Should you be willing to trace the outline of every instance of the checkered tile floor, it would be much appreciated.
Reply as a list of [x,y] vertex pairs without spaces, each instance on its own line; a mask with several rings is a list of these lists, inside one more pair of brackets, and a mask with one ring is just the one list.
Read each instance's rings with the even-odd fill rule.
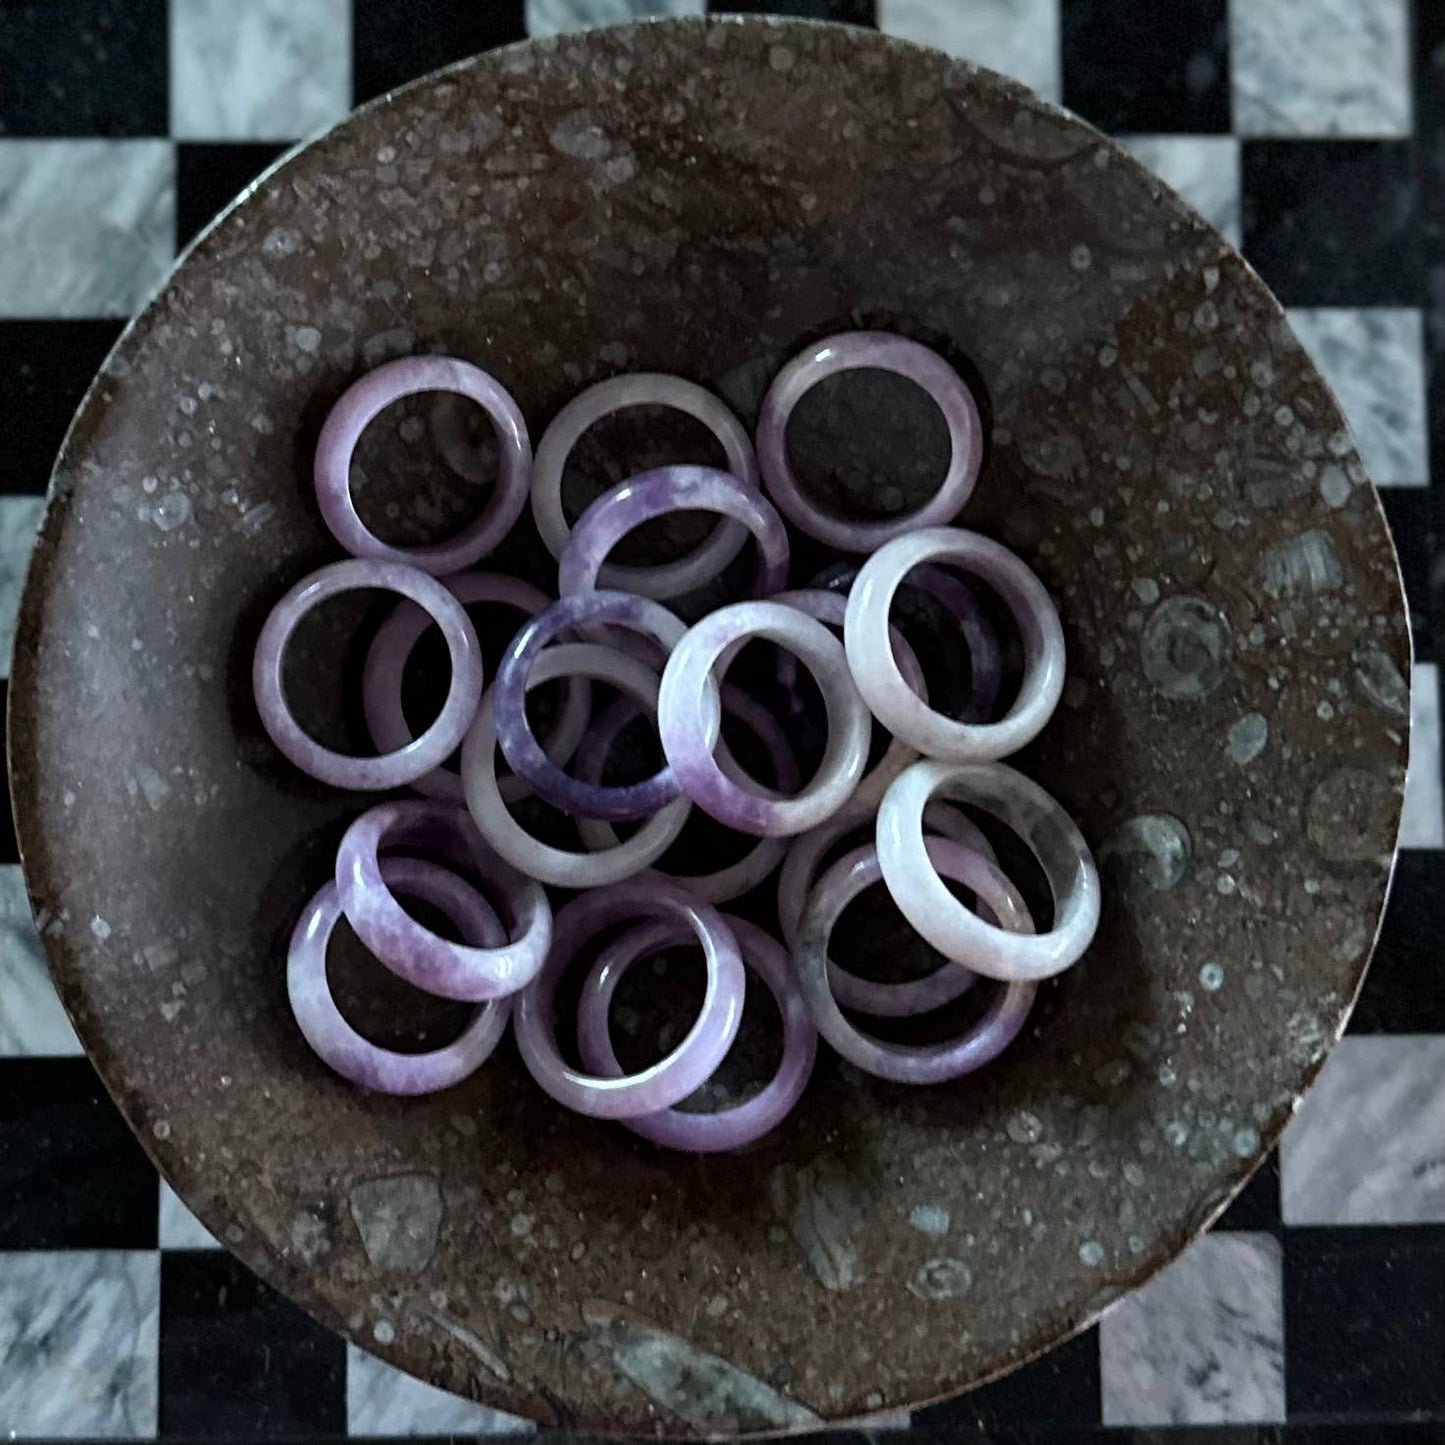
[[[1351,1029],[1273,1160],[1209,1236],[1095,1329],[1005,1381],[914,1418],[917,1437],[1119,1438],[1120,1427],[1286,1425],[1297,1439],[1445,1438],[1445,819],[1441,790],[1439,665],[1445,633],[1445,288],[1445,5],[1426,0],[1294,0],[797,0],[793,5],[736,4],[871,24],[1007,71],[1119,137],[1242,248],[1277,293],[1348,411],[1396,532],[1415,625],[1414,738],[1401,860],[1379,952]],[[0,0],[0,389],[8,421],[0,500],[0,657],[8,658],[17,598],[52,457],[73,407],[120,327],[198,228],[287,143],[339,119],[353,103],[465,54],[518,38],[636,16],[702,12],[703,0],[167,0]],[[0,834],[0,1437],[241,1438],[502,1432],[520,1425],[415,1383],[346,1346],[266,1288],[212,1241],[156,1178],[114,1113],[53,998],[32,932],[8,814]]]

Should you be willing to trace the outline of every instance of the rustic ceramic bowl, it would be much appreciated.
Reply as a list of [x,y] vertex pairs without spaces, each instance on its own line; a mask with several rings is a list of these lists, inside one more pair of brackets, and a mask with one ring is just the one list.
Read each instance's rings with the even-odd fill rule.
[[[1171,1259],[1215,1216],[1278,1135],[1341,1028],[1370,953],[1388,883],[1407,752],[1409,643],[1397,567],[1379,507],[1338,409],[1264,286],[1222,239],[1108,140],[999,77],[874,33],[791,22],[648,24],[521,46],[466,63],[375,103],[282,163],[204,235],[107,361],[64,444],[25,597],[11,684],[12,789],[29,888],[63,1000],[107,1086],[165,1175],[226,1246],[322,1320],[417,1375],[536,1420],[626,1431],[772,1430],[948,1396],[1057,1343]],[[1104,926],[1083,964],[1044,990],[1030,1032],[997,1066],[948,1088],[889,1087],[823,1060],[801,1108],[774,1137],[734,1158],[678,1158],[552,1106],[507,1051],[464,1086],[425,1101],[366,1097],[334,1078],[307,1051],[284,1002],[283,941],[358,800],[307,784],[264,740],[249,697],[249,656],[263,613],[291,582],[336,554],[308,487],[310,455],[326,408],[359,371],[389,356],[436,349],[480,362],[517,394],[534,432],[584,383],[624,368],[676,371],[716,388],[750,419],[769,377],[804,340],[857,324],[889,326],[941,347],[978,383],[992,435],[982,480],[963,520],[1017,548],[1051,586],[1066,624],[1072,678],[1057,718],[1020,762],[1067,804],[1101,854],[1109,893]],[[450,420],[420,412],[374,429],[360,457],[371,516],[421,494],[433,526],[475,505],[475,489],[437,461],[429,424],[466,472]],[[339,616],[299,646],[298,707],[320,719],[337,711]],[[853,425],[921,457],[937,439],[901,402]],[[519,537],[500,561],[549,586],[555,574],[533,537]]]

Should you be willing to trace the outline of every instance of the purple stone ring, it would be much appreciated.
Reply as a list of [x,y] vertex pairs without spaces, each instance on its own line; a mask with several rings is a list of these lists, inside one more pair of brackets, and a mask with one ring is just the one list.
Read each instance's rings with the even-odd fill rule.
[[[865,1072],[900,1083],[929,1085],[969,1073],[995,1058],[1020,1032],[1033,1002],[1036,985],[1016,982],[998,988],[986,1012],[960,1038],[937,1045],[917,1046],[886,1042],[863,1034],[844,1017],[829,986],[828,945],[834,927],[849,902],[883,877],[876,848],[871,845],[852,851],[826,871],[810,895],[800,927],[794,957],[796,976],[821,1034],[840,1055]],[[1030,934],[1034,926],[1021,896],[999,869],[980,854],[943,838],[927,839],[928,870],[966,885],[987,905],[1011,933]]]
[[[338,851],[336,877],[340,906],[360,939],[390,971],[431,995],[473,1002],[507,996],[525,985],[539,971],[552,937],[552,914],[546,895],[540,884],[515,872],[485,847],[464,810],[430,801],[410,800],[379,804],[357,818],[346,831]],[[384,847],[420,849],[439,854],[493,889],[507,919],[508,935],[485,947],[453,943],[423,926],[403,909],[387,886],[387,860],[379,855]]]
[[[597,498],[579,518],[560,560],[558,590],[563,597],[596,589],[605,558],[622,537],[645,522],[679,511],[712,511],[741,523],[757,540],[758,556],[753,585],[754,596],[764,597],[786,586],[790,554],[786,528],[778,512],[756,487],[713,467],[677,464],[641,473]],[[700,580],[710,581],[716,572]]]
[[[316,448],[314,471],[316,494],[325,523],[342,546],[355,556],[410,564],[436,576],[444,576],[471,566],[496,547],[511,530],[526,505],[533,457],[524,418],[515,400],[491,375],[464,361],[445,357],[416,356],[388,362],[363,375],[342,394],[323,424]],[[472,399],[485,410],[493,425],[500,448],[499,474],[489,503],[474,521],[446,541],[415,547],[395,547],[381,540],[367,527],[356,510],[350,487],[350,462],[363,430],[384,408],[401,398],[423,392],[449,392]]]
[[[659,1146],[694,1153],[722,1152],[752,1143],[774,1129],[789,1113],[805,1089],[815,1061],[817,1036],[810,1012],[793,977],[789,954],[756,924],[732,915],[721,915],[737,939],[745,966],[761,979],[777,1003],[783,1030],[782,1056],[773,1078],[758,1092],[741,1104],[712,1113],[689,1112],[673,1108],[625,1121],[629,1129]],[[689,941],[692,932],[679,922],[661,920],[632,929],[610,944],[598,958],[582,989],[578,1010],[578,1046],[584,1065],[600,1076],[621,1077],[624,1072],[609,1038],[609,1012],[618,984],[633,965],[660,950]]]
[[[583,390],[558,412],[539,441],[532,472],[531,501],[533,516],[541,539],[555,558],[561,559],[571,534],[562,505],[562,479],[565,462],[582,434],[601,418],[616,411],[646,405],[669,407],[693,417],[713,433],[723,450],[727,472],[757,490],[759,475],[752,441],[738,418],[713,394],[683,378],[657,373],[637,373],[609,378]],[[600,585],[663,600],[683,595],[712,580],[739,552],[747,541],[747,529],[735,520],[726,520],[694,550],[670,562],[638,567],[609,564],[600,570]]]
[[[413,1096],[435,1092],[458,1084],[488,1059],[504,1034],[511,1011],[510,998],[495,999],[477,1010],[458,1039],[437,1050],[420,1054],[394,1052],[370,1043],[345,1020],[334,1000],[327,979],[327,946],[342,912],[337,885],[329,880],[307,904],[293,931],[287,959],[287,990],[292,1011],[304,1037],[319,1057],[338,1074],[359,1086],[387,1094]],[[503,930],[493,910],[475,888],[440,865],[417,858],[388,857],[380,865],[385,883],[399,892],[438,907],[455,923],[469,947],[492,948],[503,942]]]
[[[432,621],[423,609],[410,602],[402,602],[380,626],[367,653],[362,677],[363,711],[372,741],[383,752],[404,748],[414,741],[403,707],[403,679],[407,660]],[[497,573],[466,571],[438,580],[464,607],[480,604],[507,606],[530,616],[546,608],[551,600],[540,590],[519,579]],[[590,689],[585,681],[573,678],[566,683],[559,715],[543,746],[552,760],[560,765],[572,756],[586,731],[590,714]],[[441,766],[411,782],[412,789],[428,797],[460,805],[464,797],[458,773]],[[500,780],[500,789],[507,801],[518,801],[528,790],[524,779],[512,775]]]
[[[908,531],[952,521],[974,490],[982,459],[982,425],[973,395],[952,367],[938,354],[916,342],[888,333],[860,331],[829,336],[792,359],[777,375],[763,401],[757,432],[758,460],[766,490],[780,511],[805,534],[845,552],[865,553]],[[788,456],[787,424],[800,397],[825,378],[848,369],[884,369],[904,376],[925,390],[939,407],[948,430],[951,452],[947,471],[935,495],[910,514],[878,521],[842,517],[822,511],[803,492]]]
[[655,646],[658,659],[665,658],[686,632],[684,624],[662,604],[636,595],[613,590],[565,596],[530,618],[512,640],[501,661],[491,695],[499,746],[512,769],[545,801],[571,815],[626,821],[648,818],[679,796],[680,788],[668,765],[643,781],[623,786],[606,786],[572,777],[559,766],[536,739],[526,715],[525,700],[534,666],[546,648],[564,633],[591,634],[603,623],[640,635]]
[[[578,895],[557,914],[553,945],[542,971],[516,1002],[515,1033],[522,1059],[534,1079],[554,1100],[579,1113],[596,1118],[631,1119],[673,1107],[709,1079],[734,1042],[741,1020],[745,981],[738,941],[719,913],[676,886],[652,877]],[[625,920],[658,918],[684,926],[702,946],[706,971],[705,994],[698,1018],[680,1044],[665,1058],[638,1073],[616,1078],[583,1073],[564,1061],[555,1038],[555,994],[563,974],[582,949],[609,928]]]
[[[253,659],[253,687],[261,722],[278,750],[304,772],[321,781],[343,789],[377,791],[410,784],[438,768],[462,740],[480,699],[483,679],[480,649],[472,625],[459,601],[437,580],[407,564],[373,559],[350,559],[325,566],[296,584],[280,599],[262,628]],[[324,600],[342,592],[379,588],[401,594],[431,616],[443,633],[451,660],[451,680],[446,699],[435,721],[417,738],[380,757],[352,757],[324,747],[304,733],[285,699],[281,667],[286,647],[302,616]]]
[[[690,628],[674,649],[664,671],[658,705],[658,725],[664,751],[685,793],[710,816],[740,831],[758,835],[788,835],[804,832],[829,818],[851,798],[866,765],[871,726],[868,712],[851,681],[841,645],[824,624],[794,607],[774,601],[752,601],[721,607]],[[829,735],[818,770],[808,784],[791,798],[766,797],[725,775],[714,753],[720,707],[712,672],[728,651],[753,638],[767,639],[793,652],[812,673],[824,698]]]

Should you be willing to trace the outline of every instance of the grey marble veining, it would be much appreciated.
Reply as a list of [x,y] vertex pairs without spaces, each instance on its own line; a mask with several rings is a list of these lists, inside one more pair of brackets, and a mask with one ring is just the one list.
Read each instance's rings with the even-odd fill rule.
[[530,1436],[536,1432],[532,1423],[435,1388],[348,1344],[347,1349],[347,1422],[350,1435],[407,1436],[458,1434],[492,1437]]
[[160,1249],[214,1249],[222,1247],[164,1180],[159,1180],[158,1242]]
[[1290,1225],[1445,1223],[1445,1036],[1374,1035],[1344,1037],[1336,1047],[1280,1143],[1282,1218]]
[[[171,134],[179,140],[290,141],[335,123],[349,111],[351,102],[351,0],[170,0],[170,84]],[[419,13],[411,23],[426,23]]]
[[0,1428],[11,1438],[145,1438],[157,1430],[159,1282],[159,1252],[68,1251],[0,1253]]
[[136,311],[167,271],[174,253],[175,163],[173,143],[166,140],[0,140],[0,318],[127,317]]
[[538,38],[641,19],[703,15],[706,9],[705,0],[525,0],[525,25],[529,37]]
[[1229,6],[1234,130],[1246,136],[1338,136],[1405,137],[1411,125],[1409,62],[1409,0],[1237,0]]
[[44,497],[16,495],[0,496],[0,676],[8,677],[15,625],[26,570],[44,506]]
[[1416,663],[1412,670],[1410,761],[1407,776],[1399,842],[1402,848],[1445,848],[1445,795],[1442,791],[1441,724],[1438,666],[1434,663]]
[[1373,481],[1382,485],[1424,485],[1429,475],[1424,377],[1424,338],[1422,313],[1411,308],[1290,308],[1288,315],[1291,326],[1338,398],[1355,435],[1364,462]]
[[1046,99],[1058,103],[1062,90],[1059,9],[1057,0],[939,0],[878,0],[878,22],[880,30],[929,46],[1016,78]]
[[1120,138],[1122,144],[1142,163],[1158,175],[1207,221],[1238,247],[1241,239],[1241,186],[1239,141],[1231,136],[1134,135]]
[[1100,1323],[1100,1357],[1103,1424],[1141,1426],[1283,1422],[1285,1415],[1281,1244],[1268,1234],[1216,1232],[1203,1237],[1153,1281],[1112,1308]]
[[0,864],[0,1057],[78,1056],[83,1050],[56,996],[31,915],[20,866]]

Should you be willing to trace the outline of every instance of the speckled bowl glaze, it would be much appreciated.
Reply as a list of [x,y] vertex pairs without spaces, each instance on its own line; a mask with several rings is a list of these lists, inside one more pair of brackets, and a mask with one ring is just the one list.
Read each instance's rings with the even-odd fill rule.
[[[167,1177],[225,1245],[330,1326],[434,1383],[548,1423],[643,1434],[783,1430],[950,1395],[1044,1351],[1163,1266],[1221,1209],[1284,1125],[1341,1027],[1366,965],[1387,888],[1407,754],[1409,644],[1397,568],[1380,510],[1337,407],[1261,282],[1219,237],[1111,142],[1000,78],[876,33],[791,22],[682,21],[559,38],[486,55],[390,95],[285,160],[205,235],[111,355],[64,445],[25,598],[10,689],[12,788],[28,883],[63,999],[108,1087]],[[463,1087],[420,1101],[360,1095],[314,1060],[285,1011],[285,938],[360,800],[309,785],[269,748],[248,696],[250,652],[265,612],[296,578],[337,555],[309,488],[309,461],[326,408],[367,365],[431,349],[481,364],[519,399],[533,436],[581,386],[623,369],[678,373],[715,389],[751,426],[769,379],[802,344],[850,326],[897,330],[943,351],[978,394],[990,445],[962,523],[1015,547],[1060,604],[1071,668],[1060,712],[1016,763],[1062,799],[1100,854],[1109,899],[1099,937],[1079,967],[1046,986],[1017,1046],[980,1074],[929,1090],[887,1085],[821,1056],[805,1100],[777,1133],[737,1157],[684,1159],[559,1108],[527,1081],[511,1044]],[[362,506],[423,492],[435,517],[475,513],[477,493],[393,427],[361,445]],[[526,525],[487,565],[550,587],[555,572]],[[327,717],[319,664],[297,707]],[[798,555],[795,586],[828,559]],[[324,661],[327,637],[295,644]]]

